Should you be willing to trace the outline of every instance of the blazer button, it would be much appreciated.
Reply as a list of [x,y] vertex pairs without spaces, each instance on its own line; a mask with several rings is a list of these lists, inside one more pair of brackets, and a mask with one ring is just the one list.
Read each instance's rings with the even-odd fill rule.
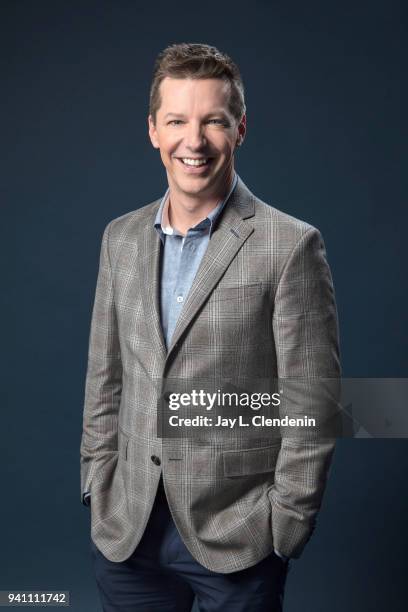
[[162,465],[161,464],[161,462],[160,458],[154,455],[150,457],[152,458],[151,459],[154,464],[158,466]]

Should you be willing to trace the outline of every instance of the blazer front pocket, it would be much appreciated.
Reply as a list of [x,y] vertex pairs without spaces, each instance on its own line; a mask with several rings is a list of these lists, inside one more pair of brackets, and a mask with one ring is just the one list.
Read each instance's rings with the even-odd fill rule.
[[242,476],[254,474],[274,471],[279,453],[280,449],[280,441],[277,440],[276,444],[264,447],[236,450],[225,451],[222,453],[223,459],[223,470],[226,477]]
[[221,286],[215,289],[212,294],[212,298],[217,301],[222,300],[244,300],[260,295],[262,292],[262,282],[257,282],[255,283],[238,285],[230,286]]

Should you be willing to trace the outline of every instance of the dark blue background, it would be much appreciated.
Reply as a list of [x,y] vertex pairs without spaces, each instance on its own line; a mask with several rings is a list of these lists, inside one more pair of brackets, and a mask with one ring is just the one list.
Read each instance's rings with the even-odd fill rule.
[[[1,506],[0,589],[70,589],[75,612],[99,610],[88,549],[89,512],[80,505],[79,450],[89,328],[102,232],[108,221],[162,196],[167,184],[158,153],[151,147],[147,134],[148,93],[154,59],[160,50],[172,42],[208,42],[229,53],[240,66],[246,86],[249,132],[236,162],[242,180],[262,199],[318,227],[324,236],[335,283],[339,312],[344,376],[363,377],[407,377],[407,293],[405,268],[407,231],[407,178],[401,174],[407,151],[406,24],[399,1],[276,1],[226,2],[36,1],[2,1],[1,6],[1,58],[3,82],[1,98],[2,199],[3,294],[5,331],[3,338],[2,467],[3,502]],[[294,562],[287,581],[286,612],[402,611],[407,609],[406,569],[407,531],[407,444],[405,440],[344,440],[339,443],[318,526],[301,559]]]

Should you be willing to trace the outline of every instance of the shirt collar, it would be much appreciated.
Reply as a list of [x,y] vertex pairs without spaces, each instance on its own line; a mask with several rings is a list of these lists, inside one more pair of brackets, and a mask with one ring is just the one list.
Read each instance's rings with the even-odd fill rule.
[[[163,243],[165,239],[165,235],[181,235],[175,229],[170,226],[168,215],[169,193],[169,187],[161,201],[160,206],[156,215],[154,223],[154,226],[161,238]],[[224,200],[220,201],[214,209],[209,213],[207,217],[191,229],[199,230],[200,231],[208,227],[210,235],[211,235],[216,220],[220,214],[232,193],[237,183],[238,177],[234,171],[234,176],[231,188]]]

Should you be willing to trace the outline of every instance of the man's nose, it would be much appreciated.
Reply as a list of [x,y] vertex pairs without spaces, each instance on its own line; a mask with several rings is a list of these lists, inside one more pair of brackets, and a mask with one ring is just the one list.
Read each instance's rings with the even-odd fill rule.
[[185,136],[185,143],[188,148],[193,151],[199,150],[203,148],[206,144],[206,140],[204,131],[203,127],[197,124],[190,124],[188,127],[187,132]]

